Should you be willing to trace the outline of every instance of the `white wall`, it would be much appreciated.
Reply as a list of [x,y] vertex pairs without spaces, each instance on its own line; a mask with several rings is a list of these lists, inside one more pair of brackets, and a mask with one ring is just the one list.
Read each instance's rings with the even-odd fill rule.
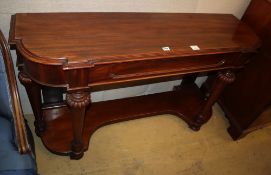
[[[228,13],[233,14],[237,17],[240,18],[249,4],[250,0],[0,0],[0,28],[8,39],[10,16],[15,13],[22,12],[95,12],[166,12],[179,12],[202,13]],[[165,83],[160,83],[129,88],[125,88],[106,91],[93,93],[92,96],[93,101],[105,100],[152,93],[171,90],[174,85],[180,83],[180,81],[173,81]],[[18,82],[23,109],[25,114],[33,113],[24,89]],[[16,60],[16,55],[12,52],[13,59]],[[203,80],[202,78],[196,81],[200,84]]]

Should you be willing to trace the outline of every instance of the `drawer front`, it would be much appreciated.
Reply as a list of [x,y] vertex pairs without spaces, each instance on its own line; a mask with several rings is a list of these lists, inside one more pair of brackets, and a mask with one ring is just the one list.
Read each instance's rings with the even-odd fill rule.
[[177,58],[168,58],[153,60],[148,60],[128,62],[117,63],[106,65],[100,65],[96,66],[91,72],[92,72],[90,79],[94,82],[108,80],[120,80],[137,78],[146,77],[146,78],[150,77],[156,77],[160,75],[183,74],[187,73],[205,71],[219,69],[229,67],[234,65],[234,61],[238,59],[237,54],[230,54],[224,55],[221,54],[217,55],[192,56]]

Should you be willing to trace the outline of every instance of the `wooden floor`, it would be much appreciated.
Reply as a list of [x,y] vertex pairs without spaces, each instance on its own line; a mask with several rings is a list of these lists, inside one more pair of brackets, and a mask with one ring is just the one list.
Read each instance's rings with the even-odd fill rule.
[[[127,175],[229,175],[227,174],[235,175],[271,175],[271,127],[262,129],[250,134],[240,141],[232,141],[226,130],[228,123],[219,107],[215,105],[212,118],[199,132],[195,132],[188,128],[186,123],[177,117],[170,115],[163,115],[114,124],[103,127],[97,130],[91,138],[89,149],[81,160],[77,161],[68,159],[70,158],[54,155],[45,149],[38,137],[35,137],[38,168],[40,175]],[[33,129],[33,116],[26,116],[29,121],[31,129]]]

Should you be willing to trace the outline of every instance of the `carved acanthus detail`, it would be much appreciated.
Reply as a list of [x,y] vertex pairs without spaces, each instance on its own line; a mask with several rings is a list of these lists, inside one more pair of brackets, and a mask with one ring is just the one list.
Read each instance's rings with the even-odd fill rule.
[[88,92],[75,92],[73,93],[67,93],[66,100],[68,105],[75,108],[79,108],[86,107],[91,101],[90,97],[90,93]]

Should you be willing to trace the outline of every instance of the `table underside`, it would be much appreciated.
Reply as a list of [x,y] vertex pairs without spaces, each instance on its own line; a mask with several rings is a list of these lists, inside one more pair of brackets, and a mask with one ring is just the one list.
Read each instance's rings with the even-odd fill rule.
[[[128,98],[93,103],[87,108],[85,118],[83,133],[83,143],[85,152],[88,149],[90,137],[98,128],[108,124],[145,117],[163,114],[172,114],[184,120],[189,125],[193,124],[193,120],[199,112],[203,102],[204,102],[204,95],[195,83],[182,85],[178,89],[168,92],[154,94]],[[52,153],[63,155],[69,155],[71,152],[71,142],[73,137],[72,132],[72,127],[71,114],[68,106],[64,104],[54,108],[43,108],[43,114],[46,124],[46,132],[41,133],[41,138],[43,143]]]

